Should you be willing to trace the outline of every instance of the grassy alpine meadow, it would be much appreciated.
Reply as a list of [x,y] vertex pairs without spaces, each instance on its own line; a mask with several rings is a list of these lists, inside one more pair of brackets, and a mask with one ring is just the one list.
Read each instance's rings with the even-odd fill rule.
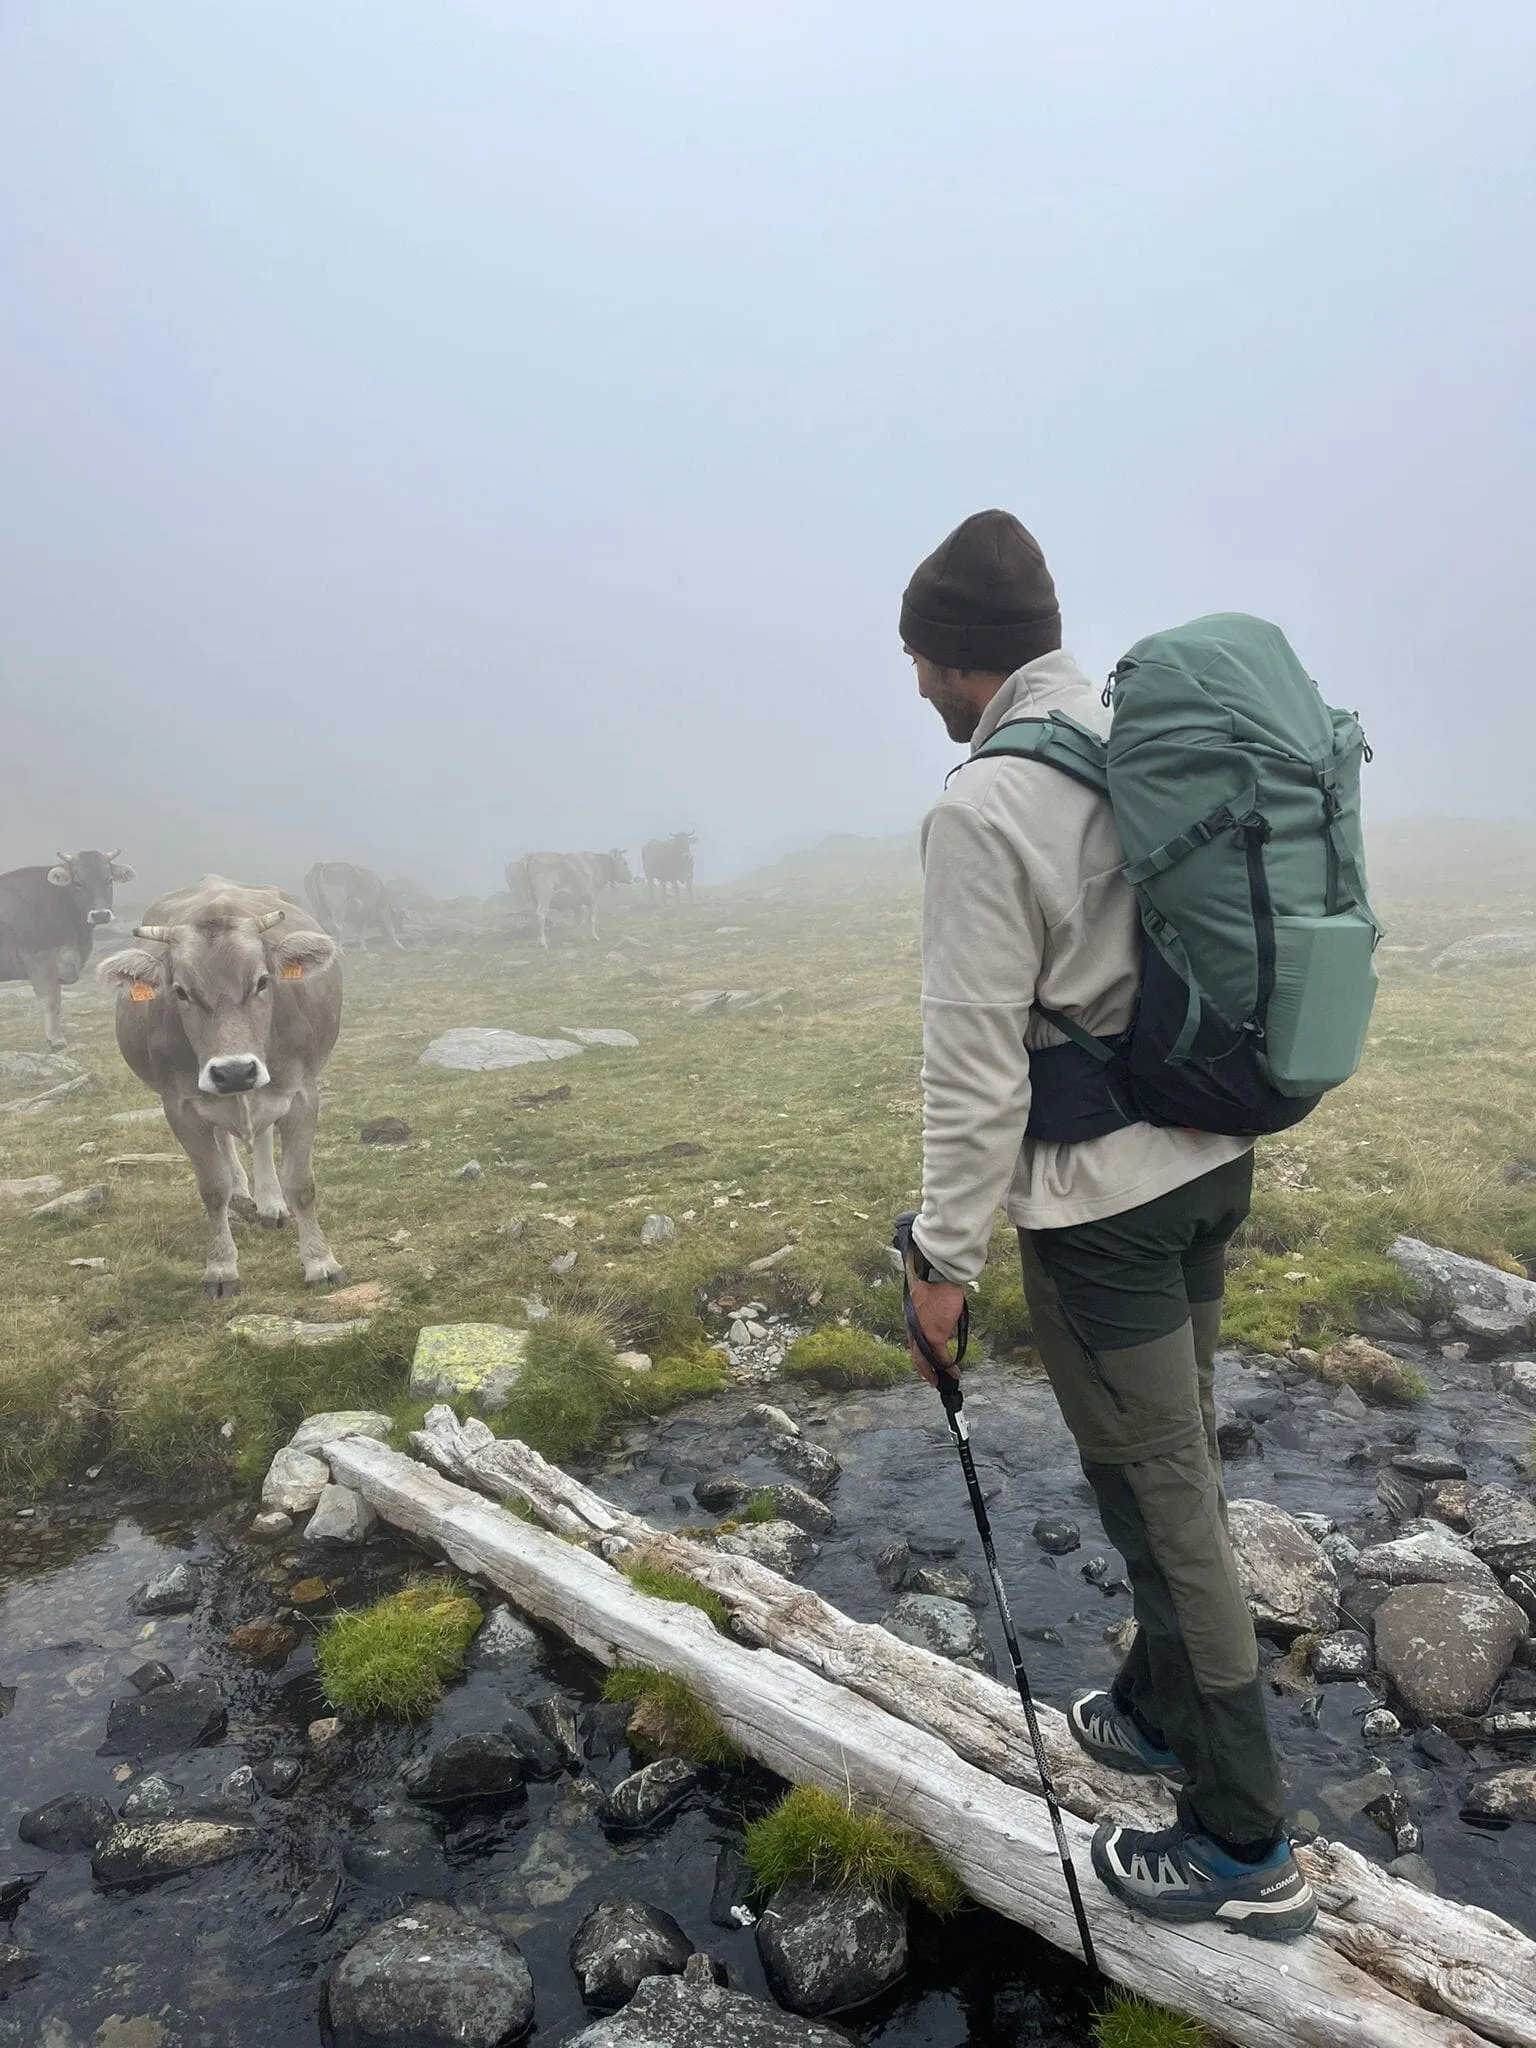
[[[377,1405],[411,1419],[405,1384],[418,1328],[431,1321],[525,1322],[530,1298],[561,1318],[542,1340],[526,1423],[546,1425],[552,1454],[603,1445],[629,1414],[712,1393],[723,1381],[710,1302],[767,1301],[805,1324],[900,1336],[900,1297],[885,1255],[892,1213],[916,1200],[919,1169],[918,875],[907,844],[835,844],[741,885],[652,908],[638,886],[605,905],[603,940],[577,943],[562,922],[543,956],[508,924],[394,953],[348,951],[343,1034],[328,1069],[316,1161],[325,1229],[355,1291],[317,1295],[302,1287],[293,1234],[235,1222],[244,1292],[232,1302],[202,1298],[205,1228],[190,1169],[149,1095],[120,1062],[108,996],[89,978],[65,1002],[70,1051],[90,1082],[30,1115],[0,1109],[0,1182],[54,1174],[65,1190],[100,1185],[105,1206],[64,1222],[31,1219],[43,1195],[0,1196],[0,1491],[18,1498],[88,1462],[167,1479],[226,1470],[251,1479],[306,1410]],[[1256,1208],[1238,1247],[1229,1299],[1229,1336],[1270,1351],[1347,1332],[1362,1301],[1397,1292],[1383,1249],[1399,1230],[1512,1265],[1536,1258],[1536,950],[1435,969],[1444,947],[1481,932],[1536,932],[1528,861],[1448,825],[1387,833],[1375,881],[1389,932],[1363,1072],[1297,1129],[1261,1147]],[[422,1065],[428,1041],[459,1026],[499,1026],[553,1038],[566,1026],[631,1030],[639,1048],[594,1047],[572,1058],[480,1074]],[[1028,1327],[1009,1233],[1001,1227],[974,1307],[978,1341],[1027,1358]],[[255,1313],[369,1322],[339,1343],[269,1348],[230,1334],[232,1318]],[[42,1051],[40,1017],[24,984],[0,990],[0,1051]],[[608,1343],[652,1354],[652,1376],[605,1371]],[[363,1145],[360,1128],[385,1116],[410,1126],[404,1145]],[[676,1222],[670,1243],[642,1245],[642,1223],[654,1211]],[[887,1354],[871,1345],[845,1377],[882,1376]],[[0,1082],[5,1103],[37,1096],[49,1082]],[[742,991],[751,1001],[708,1009],[702,995]],[[845,1365],[835,1345],[815,1367],[833,1381]],[[750,1263],[788,1247],[784,1260],[754,1275]]]

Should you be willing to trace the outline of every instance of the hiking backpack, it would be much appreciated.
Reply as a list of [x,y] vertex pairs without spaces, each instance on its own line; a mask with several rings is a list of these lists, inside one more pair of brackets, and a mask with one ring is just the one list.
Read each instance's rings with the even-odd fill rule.
[[1242,614],[1216,614],[1140,640],[1117,664],[1105,693],[1114,715],[1108,740],[1059,713],[1003,724],[971,758],[1008,755],[1040,761],[1109,796],[1126,854],[1124,877],[1136,893],[1144,937],[1138,1004],[1125,1032],[1100,1040],[1057,1011],[1036,1007],[1068,1042],[1032,1053],[1031,1136],[1072,1143],[1141,1121],[1240,1135],[1279,1131],[1299,1121],[1359,1064],[1377,982],[1372,953],[1382,932],[1367,899],[1359,809],[1359,770],[1369,751],[1356,717],[1329,707],[1276,626]]

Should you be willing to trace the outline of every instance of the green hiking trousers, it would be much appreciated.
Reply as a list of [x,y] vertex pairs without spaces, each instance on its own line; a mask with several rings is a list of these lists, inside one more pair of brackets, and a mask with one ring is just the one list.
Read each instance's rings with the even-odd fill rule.
[[1112,1689],[1118,1706],[1131,1712],[1151,1741],[1176,1753],[1190,1780],[1183,1801],[1198,1826],[1229,1845],[1251,1847],[1272,1842],[1283,1830],[1285,1804],[1267,1723],[1254,1631],[1230,1549],[1214,1403],[1214,1374],[1227,1244],[1249,1209],[1254,1161],[1250,1152],[1180,1188],[1116,1216],[1068,1228],[1018,1232],[1036,1343],[1097,1501],[1105,1531],[1126,1560],[1139,1632]]

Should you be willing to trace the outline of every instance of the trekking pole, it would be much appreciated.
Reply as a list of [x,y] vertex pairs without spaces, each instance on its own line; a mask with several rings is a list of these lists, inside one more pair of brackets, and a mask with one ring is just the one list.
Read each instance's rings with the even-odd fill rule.
[[956,1333],[955,1356],[952,1362],[935,1351],[918,1323],[911,1293],[912,1280],[925,1278],[917,1263],[922,1256],[911,1235],[915,1214],[906,1213],[896,1219],[893,1242],[902,1259],[904,1316],[910,1337],[936,1376],[937,1388],[963,1472],[1027,1726],[1044,1799],[1047,1807],[1086,1965],[1097,1972],[1096,1956],[1032,1693],[998,1565],[990,1521],[972,1455],[969,1428],[963,1412],[963,1393],[958,1369],[966,1354],[969,1330],[968,1306],[963,1305]]

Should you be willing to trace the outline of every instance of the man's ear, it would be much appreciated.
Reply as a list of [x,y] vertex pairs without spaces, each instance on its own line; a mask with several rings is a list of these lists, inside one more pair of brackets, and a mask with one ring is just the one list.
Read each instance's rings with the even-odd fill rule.
[[70,870],[67,866],[61,864],[52,866],[48,871],[47,879],[50,884],[60,887],[68,887],[72,885],[73,877]]
[[158,990],[163,986],[163,973],[166,955],[162,952],[154,953],[134,946],[104,958],[94,966],[98,978],[107,983],[136,984]]
[[110,867],[111,880],[116,884],[127,884],[136,879],[136,871],[129,865],[113,862]]
[[323,932],[302,930],[284,932],[279,928],[270,944],[270,956],[281,978],[295,979],[308,974],[318,974],[330,968],[338,957],[338,949],[335,941]]

